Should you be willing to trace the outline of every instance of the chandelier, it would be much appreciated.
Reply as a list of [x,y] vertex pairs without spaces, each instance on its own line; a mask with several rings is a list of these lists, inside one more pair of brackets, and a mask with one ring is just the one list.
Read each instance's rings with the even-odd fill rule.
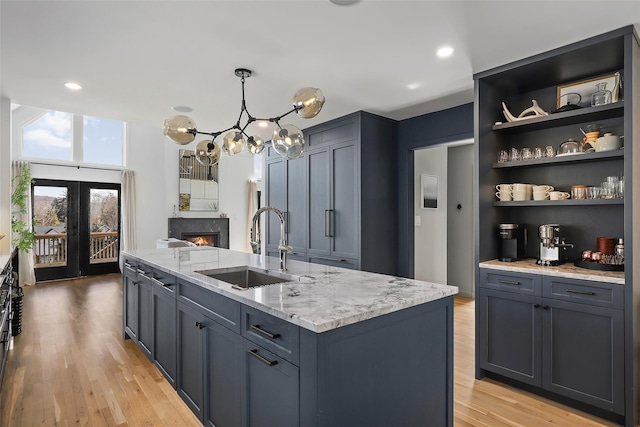
[[[235,70],[235,75],[241,79],[242,91],[242,100],[240,113],[237,122],[229,128],[215,132],[207,132],[199,131],[194,121],[185,115],[177,115],[165,120],[163,133],[177,144],[184,145],[188,144],[195,140],[197,134],[209,135],[211,138],[204,139],[196,145],[195,156],[198,161],[205,165],[212,165],[217,163],[221,155],[221,151],[228,155],[234,155],[240,153],[246,145],[249,151],[254,154],[260,154],[265,149],[265,141],[258,135],[249,136],[245,131],[252,122],[269,122],[274,123],[279,127],[273,132],[271,143],[274,150],[281,156],[288,159],[293,159],[301,157],[304,149],[304,135],[300,129],[290,124],[280,125],[280,120],[291,113],[295,112],[301,117],[306,119],[315,117],[321,110],[325,100],[322,91],[316,88],[306,87],[298,90],[293,96],[293,109],[279,116],[268,118],[257,118],[252,116],[247,109],[244,89],[245,79],[251,76],[252,70],[239,68]],[[221,143],[214,140],[224,133]]]

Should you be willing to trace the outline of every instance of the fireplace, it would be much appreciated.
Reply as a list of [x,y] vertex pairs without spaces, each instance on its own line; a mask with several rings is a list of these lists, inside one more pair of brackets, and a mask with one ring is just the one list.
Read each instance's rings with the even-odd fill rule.
[[193,243],[198,246],[208,246],[219,247],[220,237],[220,233],[182,233],[181,239]]
[[[203,245],[203,240],[205,245],[229,249],[229,218],[168,218],[168,237],[183,240],[187,240],[199,245]],[[197,242],[192,239],[201,239]]]

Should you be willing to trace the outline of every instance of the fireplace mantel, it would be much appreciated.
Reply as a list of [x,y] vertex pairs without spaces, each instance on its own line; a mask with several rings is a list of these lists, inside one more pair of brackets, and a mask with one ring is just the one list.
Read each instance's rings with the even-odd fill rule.
[[200,232],[207,233],[219,233],[220,237],[219,243],[219,247],[229,249],[229,218],[168,218],[168,237],[180,239],[183,233],[196,233]]

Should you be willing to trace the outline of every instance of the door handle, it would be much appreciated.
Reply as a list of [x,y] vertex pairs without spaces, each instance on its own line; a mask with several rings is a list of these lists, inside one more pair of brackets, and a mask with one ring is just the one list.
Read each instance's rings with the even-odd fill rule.
[[258,350],[257,349],[253,349],[248,351],[248,353],[269,366],[273,366],[279,363],[275,360],[270,360],[258,354]]
[[334,237],[334,232],[333,228],[334,220],[333,216],[335,211],[332,209],[329,209],[325,210],[325,237]]

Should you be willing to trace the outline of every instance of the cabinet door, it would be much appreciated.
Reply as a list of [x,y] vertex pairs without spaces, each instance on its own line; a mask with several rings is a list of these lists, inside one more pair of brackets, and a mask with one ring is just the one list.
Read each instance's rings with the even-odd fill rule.
[[331,256],[358,259],[359,225],[359,216],[360,212],[359,199],[359,178],[356,146],[354,142],[337,144],[331,147],[331,181],[332,203],[329,224],[329,233],[332,237],[331,248]]
[[177,359],[178,364],[177,379],[177,388],[178,394],[196,416],[202,421],[204,417],[203,405],[204,399],[203,361],[204,357],[202,328],[198,325],[204,325],[204,316],[185,304],[178,302],[177,307]]
[[206,377],[205,392],[206,398],[205,425],[213,427],[240,427],[242,422],[242,380],[241,376],[243,348],[241,336],[211,320],[206,318],[206,340],[205,373]]
[[480,346],[479,351],[480,368],[503,375],[536,386],[541,386],[541,317],[540,298],[530,296],[479,288],[479,304],[480,316],[478,328]]
[[299,369],[294,365],[253,343],[243,338],[244,348],[245,380],[244,378],[246,404],[245,409],[246,419],[244,425],[252,427],[299,427]]
[[623,311],[549,299],[543,299],[542,321],[543,333],[542,349],[543,375],[543,387],[548,390],[619,414],[624,414],[624,349],[623,336],[624,328]]
[[[286,211],[286,190],[285,171],[286,165],[285,160],[281,159],[273,162],[267,162],[265,166],[266,170],[266,192],[265,205],[274,207],[282,211]],[[261,224],[266,224],[265,237],[267,245],[275,246],[279,245],[280,237],[280,222],[277,216],[272,213],[263,213],[261,220]]]
[[140,279],[137,289],[138,293],[137,295],[138,309],[137,313],[138,327],[138,345],[143,352],[152,360],[153,332],[153,327],[152,308],[153,304],[152,299],[152,286],[148,278],[142,276]]
[[173,292],[163,289],[154,289],[153,298],[153,329],[154,333],[153,342],[153,349],[154,363],[173,387],[175,388],[176,373],[177,367],[176,332],[176,301]]
[[330,255],[330,231],[331,209],[329,185],[330,173],[330,153],[327,149],[318,151],[309,151],[307,155],[308,171],[308,254],[325,255]]
[[287,161],[287,204],[286,208],[287,230],[287,243],[298,253],[304,253],[306,250],[307,211],[306,210],[306,159],[303,157],[296,159]]
[[124,299],[125,297],[124,306],[124,333],[133,339],[137,339],[137,306],[138,282],[135,274],[131,274],[126,271],[123,277],[124,283]]

